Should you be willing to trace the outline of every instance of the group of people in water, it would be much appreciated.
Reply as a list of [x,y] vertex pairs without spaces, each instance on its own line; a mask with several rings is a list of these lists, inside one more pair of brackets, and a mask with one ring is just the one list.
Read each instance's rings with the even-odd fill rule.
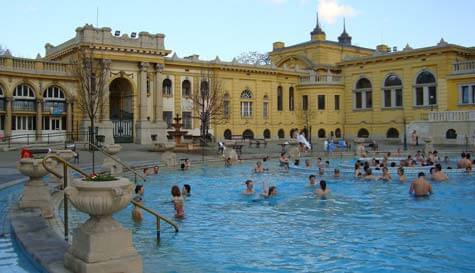
[[[354,167],[354,178],[367,181],[376,180],[387,182],[394,180],[388,168],[397,168],[397,180],[402,183],[408,180],[404,169],[415,167],[430,167],[429,176],[430,180],[438,182],[446,181],[449,179],[446,173],[443,171],[442,164],[446,165],[448,169],[452,169],[450,160],[447,155],[441,161],[437,151],[429,152],[426,158],[421,151],[417,151],[414,155],[408,155],[406,159],[395,162],[390,153],[386,153],[382,159],[368,158],[368,160],[360,159],[355,162]],[[321,177],[330,175],[325,170],[330,167],[330,161],[325,161],[319,156],[316,160],[316,165],[318,172],[309,176],[307,186],[312,187],[317,187],[314,193],[319,197],[325,197],[329,195],[330,190],[327,186],[326,180],[322,179],[318,182],[317,175]],[[171,190],[172,202],[174,206],[176,218],[183,218],[185,214],[184,209],[184,200],[191,195],[191,186],[187,183],[181,188],[177,185],[172,186]],[[417,178],[412,182],[409,189],[409,193],[417,197],[424,196],[428,196],[433,193],[432,186],[426,179],[426,174],[422,171],[417,174]],[[464,152],[456,163],[457,169],[463,169],[470,173],[475,162],[471,160],[471,155]],[[253,169],[253,173],[261,173],[269,170],[267,164],[269,160],[268,155],[261,160],[257,161]],[[270,198],[278,195],[277,186],[264,185],[260,195],[264,198]],[[254,181],[249,179],[244,182],[245,188],[242,194],[248,196],[252,196],[256,194],[254,187]],[[290,160],[284,151],[280,156],[279,161],[280,166],[285,170],[289,170]],[[137,185],[135,189],[135,194],[134,201],[140,203],[143,201],[143,197],[144,189],[143,185]],[[132,212],[133,219],[137,221],[142,220],[143,216],[138,206],[135,206]],[[144,168],[144,175],[155,174],[159,174],[159,167],[155,166],[152,168]],[[191,168],[190,160],[184,159],[179,168],[184,171]],[[305,168],[315,168],[312,159],[306,159],[303,163]],[[334,167],[330,177],[337,178],[341,177],[340,169]],[[225,158],[225,166],[229,168],[232,164],[230,160]],[[300,158],[294,160],[293,164],[297,166],[301,165]],[[381,175],[374,175],[373,170],[381,171]]]

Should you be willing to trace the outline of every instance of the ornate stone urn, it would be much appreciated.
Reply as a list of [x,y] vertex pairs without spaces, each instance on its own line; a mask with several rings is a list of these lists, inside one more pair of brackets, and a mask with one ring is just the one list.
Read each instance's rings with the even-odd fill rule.
[[[75,154],[76,153],[71,150],[66,149],[62,150],[55,150],[51,152],[50,153],[58,156],[64,160],[68,162],[69,162],[74,158]],[[63,164],[59,162],[58,163],[55,168],[56,172],[57,172],[62,175],[63,175],[64,171],[63,170]],[[53,175],[51,175],[52,179],[52,181],[58,184],[63,185],[64,182],[65,181]],[[71,181],[71,176],[69,171],[68,174],[68,181]]]
[[[122,165],[118,164],[117,162],[112,159],[108,157],[105,157],[104,160],[103,165],[103,169],[111,173],[111,175],[118,175],[122,173],[123,171]],[[109,144],[104,146],[104,151],[115,158],[115,159],[120,160],[117,154],[121,151],[122,147],[121,145],[117,144]]]
[[[23,158],[17,163],[17,169],[24,175],[31,178],[25,183],[24,188],[23,195],[19,203],[20,208],[40,208],[44,218],[49,218],[53,217],[53,207],[51,203],[51,197],[48,186],[44,182],[42,178],[48,174],[48,171],[43,167],[42,162],[43,159]],[[53,169],[56,165],[56,161],[49,160],[47,164]]]
[[132,243],[132,237],[131,232],[125,229],[116,221],[112,218],[112,214],[121,210],[127,206],[133,197],[133,184],[126,178],[118,178],[114,181],[102,182],[93,182],[76,179],[65,190],[66,195],[75,208],[90,215],[90,217],[85,223],[81,224],[74,230],[72,243],[65,255],[65,267],[76,273],[93,273],[97,272],[110,273],[116,272],[139,273],[143,271],[142,259],[138,254]]
[[364,144],[365,140],[361,138],[356,138],[353,140],[356,145],[355,155],[357,155],[361,157],[366,157],[367,155],[366,150],[364,146]]

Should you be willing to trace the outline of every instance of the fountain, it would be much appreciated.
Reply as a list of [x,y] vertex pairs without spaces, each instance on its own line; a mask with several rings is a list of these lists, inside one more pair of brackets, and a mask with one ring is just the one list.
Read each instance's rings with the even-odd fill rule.
[[181,129],[183,125],[184,124],[180,123],[180,122],[182,118],[178,115],[180,114],[176,114],[175,118],[173,118],[175,122],[171,125],[174,129],[174,131],[168,131],[168,135],[174,138],[175,140],[175,151],[188,151],[195,150],[194,144],[190,143],[182,143],[182,137],[186,136],[188,134],[187,131],[182,131]]

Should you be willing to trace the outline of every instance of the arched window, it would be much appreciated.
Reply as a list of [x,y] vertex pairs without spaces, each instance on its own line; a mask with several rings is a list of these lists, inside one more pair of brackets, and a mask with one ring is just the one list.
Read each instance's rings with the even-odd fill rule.
[[393,128],[389,128],[386,134],[386,138],[399,138],[399,131],[397,129]]
[[289,89],[289,111],[294,111],[294,89],[295,88],[291,87]]
[[282,86],[278,86],[277,91],[277,111],[283,111],[283,91]]
[[416,81],[414,87],[414,106],[428,106],[437,105],[436,82],[435,76],[430,72],[425,70],[420,72],[416,78]]
[[318,132],[318,138],[325,138],[326,136],[326,131],[323,129],[319,129]]
[[225,118],[229,118],[230,116],[230,97],[228,93],[225,93],[224,97],[223,98],[223,113]]
[[278,138],[281,139],[285,138],[285,133],[283,129],[279,129],[278,132]]
[[31,86],[30,86],[26,84],[21,84],[15,87],[13,94],[14,100],[13,99],[12,105],[13,111],[34,112],[36,112],[36,106],[35,97],[36,99],[35,93]]
[[357,109],[368,109],[372,108],[372,86],[370,81],[366,78],[360,78],[356,83],[354,91],[354,108]]
[[263,117],[264,119],[268,119],[269,115],[269,100],[267,95],[266,94],[263,98]]
[[172,96],[172,82],[171,80],[167,78],[168,79],[163,80],[162,86],[163,92],[163,96],[167,96],[168,97]]
[[242,135],[243,139],[254,139],[254,134],[252,130],[248,129],[246,129],[243,133]]
[[369,131],[367,129],[363,128],[361,128],[358,132],[357,136],[360,138],[368,138],[369,136]]
[[450,129],[446,131],[446,139],[457,139],[457,134],[455,130],[454,129]]
[[253,96],[251,91],[249,89],[245,89],[241,94],[240,96],[241,100],[241,117],[244,118],[248,118],[252,117],[252,100]]
[[232,133],[230,129],[226,129],[223,134],[224,139],[231,140],[232,138]]
[[187,79],[182,82],[182,97],[190,97],[191,95],[191,82]]
[[209,92],[209,82],[205,80],[202,80],[200,84],[200,88],[201,96],[206,97],[208,96]]
[[60,87],[56,86],[51,86],[44,90],[43,95],[44,100],[43,107],[43,111],[48,112],[49,112],[54,115],[61,114],[66,112],[65,101],[65,96],[64,92]]
[[338,127],[335,131],[335,137],[337,138],[341,138],[341,129],[339,128]]
[[271,137],[271,133],[269,129],[265,129],[263,133],[264,140],[265,139],[270,139]]
[[392,74],[385,78],[383,89],[383,107],[386,108],[402,107],[403,103],[402,82],[400,78],[396,75]]

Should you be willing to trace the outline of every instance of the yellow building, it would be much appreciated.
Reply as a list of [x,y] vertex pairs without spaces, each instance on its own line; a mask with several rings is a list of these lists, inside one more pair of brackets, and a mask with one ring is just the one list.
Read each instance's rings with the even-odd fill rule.
[[408,135],[415,129],[421,137],[432,136],[436,142],[462,143],[475,140],[475,49],[446,43],[443,39],[433,47],[413,49],[408,45],[402,50],[379,44],[375,49],[364,48],[352,45],[352,38],[344,28],[337,41],[328,40],[318,21],[310,36],[310,40],[296,45],[287,46],[282,42],[275,42],[270,53],[271,65],[249,65],[222,61],[218,58],[210,61],[200,60],[198,55],[180,58],[164,47],[165,35],[141,32],[133,37],[114,35],[110,28],[98,28],[88,25],[76,29],[75,37],[57,46],[46,44],[46,56],[35,59],[21,59],[8,55],[0,56],[0,134],[18,142],[53,141],[64,139],[69,134],[82,132],[89,124],[77,105],[78,80],[68,70],[68,62],[79,48],[93,48],[96,58],[103,60],[107,71],[107,101],[97,120],[98,134],[105,136],[106,143],[121,142],[151,143],[154,134],[160,143],[166,141],[166,132],[176,114],[182,116],[185,129],[192,135],[200,135],[200,122],[195,117],[198,110],[193,108],[190,95],[209,83],[203,76],[203,70],[212,70],[222,84],[226,108],[224,118],[212,122],[210,131],[216,139],[232,138],[237,135],[251,138],[288,139],[296,129],[307,128],[310,139],[369,137],[375,139],[403,141],[404,131]]

